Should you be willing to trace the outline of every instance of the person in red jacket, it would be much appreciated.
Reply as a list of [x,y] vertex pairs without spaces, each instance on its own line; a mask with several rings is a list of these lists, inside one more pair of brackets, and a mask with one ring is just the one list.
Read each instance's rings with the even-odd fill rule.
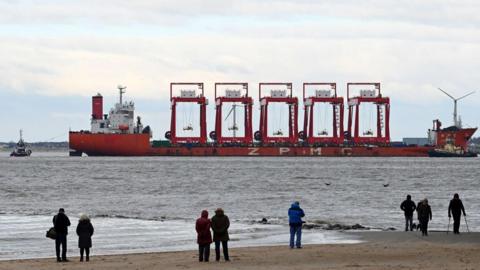
[[202,262],[204,261],[207,262],[209,261],[210,249],[210,245],[212,242],[212,237],[210,229],[211,227],[211,222],[208,218],[208,210],[202,210],[201,217],[197,219],[196,223],[197,241],[199,248],[199,261]]

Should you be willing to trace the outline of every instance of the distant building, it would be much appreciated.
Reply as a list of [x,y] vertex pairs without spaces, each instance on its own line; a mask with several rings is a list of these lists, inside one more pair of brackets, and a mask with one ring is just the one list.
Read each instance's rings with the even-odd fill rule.
[[429,142],[428,138],[403,138],[403,143],[406,145],[420,145],[418,146],[428,145],[429,143]]
[[470,143],[468,146],[468,150],[475,153],[480,153],[480,144]]

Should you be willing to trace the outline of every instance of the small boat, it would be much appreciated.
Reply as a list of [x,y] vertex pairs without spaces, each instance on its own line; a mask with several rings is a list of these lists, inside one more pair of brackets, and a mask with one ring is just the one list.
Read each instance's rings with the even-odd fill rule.
[[446,144],[444,149],[432,149],[428,151],[429,158],[430,157],[477,157],[478,155],[479,154],[473,152],[465,151],[462,148],[456,147],[450,144]]
[[31,150],[27,148],[27,146],[24,141],[23,138],[22,134],[22,130],[20,130],[20,139],[17,143],[14,150],[10,155],[12,157],[21,157],[30,156],[32,152]]
[[468,152],[465,152],[461,153],[451,152],[440,149],[433,149],[428,152],[429,157],[476,157],[479,155],[476,153],[466,151]]

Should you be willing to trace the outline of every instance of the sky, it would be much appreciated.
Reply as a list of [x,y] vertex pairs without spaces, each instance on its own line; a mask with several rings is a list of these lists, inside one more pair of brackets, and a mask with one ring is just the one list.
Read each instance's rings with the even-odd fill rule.
[[[117,84],[127,85],[126,99],[135,101],[136,111],[153,130],[154,139],[162,139],[170,123],[169,83],[175,81],[205,82],[206,97],[210,98],[208,131],[214,128],[213,82],[234,81],[249,82],[252,95],[257,98],[258,83],[264,81],[292,82],[294,95],[301,96],[301,83],[306,82],[336,82],[339,95],[346,96],[346,82],[381,82],[383,95],[391,98],[391,131],[393,140],[400,140],[404,137],[425,137],[433,119],[439,118],[446,126],[452,123],[453,102],[436,88],[440,87],[457,97],[473,90],[477,93],[459,102],[459,111],[466,126],[480,127],[478,74],[480,68],[480,2],[471,0],[406,1],[402,0],[327,1],[297,0],[184,0],[180,1],[138,0],[134,1],[114,0],[0,0],[0,97],[4,106],[0,118],[0,141],[18,140],[18,130],[23,128],[26,141],[64,141],[68,139],[68,130],[89,129],[91,96],[99,92],[105,96],[105,111],[112,107],[117,98]],[[257,109],[253,116],[257,124],[259,115]]]

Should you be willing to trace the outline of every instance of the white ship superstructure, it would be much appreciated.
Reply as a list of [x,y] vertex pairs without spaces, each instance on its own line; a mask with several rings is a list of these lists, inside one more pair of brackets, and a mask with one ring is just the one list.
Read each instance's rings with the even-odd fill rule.
[[127,102],[123,102],[123,95],[125,92],[126,87],[118,86],[119,92],[119,101],[109,112],[109,114],[103,114],[103,98],[101,94],[98,94],[92,98],[92,110],[91,129],[91,133],[112,133],[123,134],[146,133],[151,133],[148,126],[144,129],[139,116],[137,118],[135,123],[134,118],[135,104],[131,101]]

